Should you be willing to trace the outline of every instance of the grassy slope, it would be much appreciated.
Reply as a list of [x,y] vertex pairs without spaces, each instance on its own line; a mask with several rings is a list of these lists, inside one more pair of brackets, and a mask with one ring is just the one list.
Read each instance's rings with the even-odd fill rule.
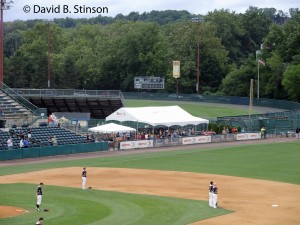
[[200,117],[203,118],[213,118],[221,116],[226,116],[247,115],[248,113],[248,109],[244,108],[236,108],[238,107],[233,108],[229,105],[211,104],[203,104],[194,102],[166,101],[136,100],[125,100],[125,103],[126,107],[137,107],[158,106],[168,106],[177,105],[179,106],[194,116]]

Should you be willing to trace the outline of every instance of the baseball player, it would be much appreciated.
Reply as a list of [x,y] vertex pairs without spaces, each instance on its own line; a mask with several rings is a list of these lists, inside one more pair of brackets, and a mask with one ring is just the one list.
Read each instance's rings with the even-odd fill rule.
[[212,207],[213,207],[213,181],[211,181],[209,185],[209,206]]
[[212,200],[213,198],[212,203],[213,203],[212,207],[214,208],[218,208],[218,188],[216,182],[213,186],[212,191],[213,189],[213,193],[212,195],[213,197]]
[[37,199],[36,208],[37,211],[40,211],[40,207],[42,200],[42,194],[43,196],[42,189],[43,183],[40,183],[37,188],[36,195]]
[[82,173],[82,187],[83,191],[85,188],[87,176],[87,172],[85,167],[84,166]]
[[43,225],[43,218],[41,216],[39,219],[35,224],[36,225]]

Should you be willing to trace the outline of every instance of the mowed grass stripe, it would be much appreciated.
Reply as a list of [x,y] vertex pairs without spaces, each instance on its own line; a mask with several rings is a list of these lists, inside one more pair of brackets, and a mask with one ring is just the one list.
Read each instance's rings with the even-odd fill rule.
[[119,156],[108,157],[59,162],[30,165],[25,165],[14,167],[2,167],[0,171],[1,175],[52,168],[78,166],[112,167],[125,168],[135,168],[159,170],[166,170],[218,174],[270,180],[298,184],[300,184],[300,179],[299,174],[300,170],[299,157],[300,159],[299,142],[289,142],[287,143],[282,143],[246,145],[242,145],[233,147],[219,148],[209,148],[188,150],[181,150],[153,153],[145,151],[145,153],[133,155]]
[[44,185],[44,195],[41,209],[48,208],[50,212],[35,212],[35,198],[34,193],[36,186],[29,184],[8,184],[4,185],[0,185],[1,195],[1,205],[11,205],[21,207],[31,212],[14,218],[0,219],[0,224],[7,225],[13,224],[16,225],[30,225],[35,223],[38,217],[43,216],[45,220],[45,224],[50,225],[64,224],[81,225],[87,224],[92,225],[105,225],[109,224],[120,225],[128,224],[135,225],[163,225],[188,224],[197,221],[229,213],[230,211],[223,209],[213,210],[207,206],[207,201],[201,201],[173,198],[142,195],[121,193],[116,192],[93,190],[88,190],[84,191],[80,189],[63,187],[59,187]]

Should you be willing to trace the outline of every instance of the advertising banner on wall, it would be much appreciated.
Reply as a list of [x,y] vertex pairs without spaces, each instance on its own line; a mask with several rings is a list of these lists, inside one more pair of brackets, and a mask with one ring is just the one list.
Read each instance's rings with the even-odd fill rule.
[[182,138],[182,144],[185,145],[191,144],[206,143],[210,143],[211,141],[211,136],[197,136],[193,137],[188,137]]
[[148,148],[153,147],[153,140],[142,140],[138,141],[130,141],[120,142],[120,149],[124,150],[127,149],[144,148]]
[[242,134],[237,134],[236,136],[236,140],[248,140],[261,139],[261,133],[240,133]]
[[158,139],[154,140],[154,147],[172,146],[182,145],[182,139],[180,138],[168,138],[164,139]]

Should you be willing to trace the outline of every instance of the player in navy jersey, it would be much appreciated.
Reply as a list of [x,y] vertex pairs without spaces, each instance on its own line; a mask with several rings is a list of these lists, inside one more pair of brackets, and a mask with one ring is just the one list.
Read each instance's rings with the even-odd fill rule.
[[43,183],[40,183],[37,188],[36,195],[37,199],[36,208],[37,211],[40,211],[40,207],[42,200],[42,196],[43,194],[42,189]]
[[84,166],[82,173],[82,187],[83,191],[85,188],[87,176],[87,172],[85,167]]
[[218,189],[217,184],[214,184],[213,187],[213,206],[211,207],[215,208],[218,208]]
[[209,185],[209,206],[212,207],[213,207],[213,181],[211,181]]
[[41,216],[39,219],[35,224],[36,225],[43,225],[43,218]]

